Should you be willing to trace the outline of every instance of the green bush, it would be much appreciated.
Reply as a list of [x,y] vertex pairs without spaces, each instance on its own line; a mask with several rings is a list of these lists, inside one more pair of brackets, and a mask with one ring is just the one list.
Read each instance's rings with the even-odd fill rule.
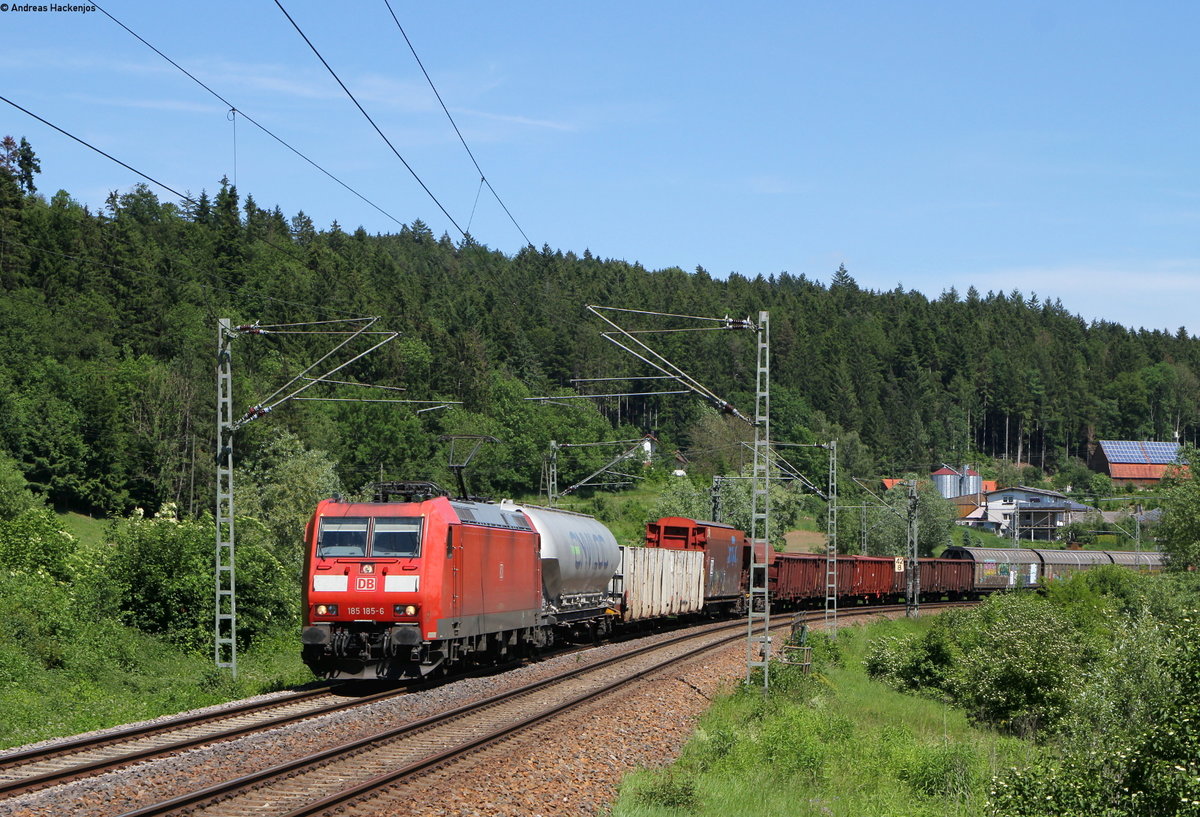
[[[115,523],[111,531],[115,546],[108,563],[108,580],[123,622],[148,633],[162,634],[186,649],[203,652],[211,648],[214,614],[214,590],[213,567],[215,533],[211,522],[179,521],[170,518],[148,519],[135,516]],[[246,647],[274,627],[298,623],[298,578],[284,570],[265,544],[269,536],[265,529],[249,520],[238,519],[236,554],[239,646]]]
[[934,745],[918,745],[914,747],[901,767],[898,776],[908,784],[914,792],[926,796],[960,798],[965,797],[974,789],[979,777],[979,761],[972,747],[963,744],[943,743]]
[[998,594],[971,610],[945,612],[923,636],[888,637],[872,643],[864,663],[868,674],[901,690],[918,690],[943,697],[963,707],[975,721],[1025,736],[1042,736],[1056,728],[1069,711],[1070,695],[1085,671],[1101,654],[1089,636],[1076,628],[1061,608],[1033,594]]
[[700,801],[696,782],[690,777],[671,769],[653,773],[635,789],[634,796],[635,801],[646,806],[672,809],[688,813],[695,811],[699,807]]
[[72,536],[61,529],[55,516],[49,509],[37,507],[23,510],[10,519],[0,520],[0,562],[6,569],[33,572],[42,571],[62,581],[71,577],[70,560],[76,542]]

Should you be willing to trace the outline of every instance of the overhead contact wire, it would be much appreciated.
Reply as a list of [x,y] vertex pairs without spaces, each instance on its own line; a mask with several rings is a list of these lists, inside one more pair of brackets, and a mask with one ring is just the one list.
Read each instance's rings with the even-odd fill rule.
[[258,122],[244,111],[235,107],[232,103],[180,65],[108,12],[98,4],[97,9],[122,28],[223,103],[233,112],[240,115],[264,133],[282,145],[358,198],[401,227],[405,226],[400,220],[369,199],[293,146]]
[[527,245],[531,243],[521,227],[488,180],[444,102],[403,27],[390,4],[390,0],[384,0],[385,4],[395,23],[410,49],[417,63],[470,158],[480,175],[481,184],[485,184],[525,240]]
[[169,191],[187,202],[195,204],[195,200],[186,194],[182,193],[107,153],[99,148],[72,134],[5,97],[0,96],[0,100],[6,103],[48,126],[60,133],[94,151],[158,186]]
[[425,183],[404,158],[359,102],[287,11],[279,0],[274,1],[291,24],[351,100],[413,177],[451,223],[465,237],[466,233],[453,218]]

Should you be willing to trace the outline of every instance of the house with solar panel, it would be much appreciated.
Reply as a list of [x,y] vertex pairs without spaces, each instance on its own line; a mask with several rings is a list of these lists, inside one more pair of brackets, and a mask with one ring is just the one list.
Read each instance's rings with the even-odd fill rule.
[[1088,465],[1091,470],[1106,474],[1118,485],[1130,484],[1140,487],[1155,486],[1162,479],[1170,466],[1177,464],[1180,445],[1176,442],[1099,440]]

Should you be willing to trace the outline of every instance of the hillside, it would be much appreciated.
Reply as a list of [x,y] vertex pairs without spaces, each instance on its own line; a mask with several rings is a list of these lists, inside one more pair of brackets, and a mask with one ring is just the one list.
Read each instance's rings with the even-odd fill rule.
[[[390,236],[315,227],[306,216],[263,208],[228,184],[189,203],[163,202],[145,187],[112,196],[102,213],[91,213],[61,191],[48,199],[22,187],[12,173],[0,172],[0,403],[7,418],[0,439],[31,483],[58,507],[107,515],[174,501],[186,514],[208,507],[213,471],[214,361],[217,320],[278,325],[380,315],[377,328],[401,332],[398,339],[340,373],[345,379],[405,388],[404,399],[460,402],[442,410],[364,403],[289,403],[238,432],[235,459],[252,468],[278,433],[289,432],[304,449],[323,452],[340,482],[350,491],[375,478],[448,477],[436,438],[445,433],[488,433],[502,442],[480,455],[478,490],[503,494],[535,490],[548,443],[634,438],[653,430],[669,452],[681,448],[699,474],[721,473],[738,466],[744,425],[722,423],[703,399],[675,395],[542,404],[525,398],[586,391],[667,391],[634,380],[584,384],[578,378],[642,377],[655,372],[606,341],[584,305],[597,304],[702,316],[770,316],[773,437],[788,441],[839,440],[843,469],[857,475],[896,473],[979,455],[1028,462],[1046,473],[1067,466],[1096,438],[1195,439],[1200,428],[1200,342],[1182,333],[1134,331],[1109,323],[1086,324],[1060,303],[1041,302],[1033,294],[949,290],[933,301],[916,292],[862,290],[845,268],[716,280],[705,271],[657,270],[576,250],[528,247],[510,258],[476,243],[437,238],[419,221]],[[717,394],[748,411],[753,403],[753,332],[719,332],[655,335],[656,347]],[[241,336],[233,347],[235,410],[245,411],[327,352],[335,342],[325,335]],[[563,479],[577,479],[604,462],[602,452],[576,448],[560,464]],[[324,395],[363,397],[349,386]]]

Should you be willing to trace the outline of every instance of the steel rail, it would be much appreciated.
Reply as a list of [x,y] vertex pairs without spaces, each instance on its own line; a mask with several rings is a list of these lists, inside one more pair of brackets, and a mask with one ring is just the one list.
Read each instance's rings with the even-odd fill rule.
[[[360,753],[384,742],[422,733],[484,710],[571,680],[583,674],[596,671],[641,655],[728,629],[737,631],[726,640],[741,639],[741,621],[696,632],[686,633],[666,641],[641,647],[584,667],[576,667],[552,677],[528,684],[490,697],[334,747],[203,789],[181,795],[166,801],[124,813],[119,817],[158,817],[165,814],[191,812],[217,801],[224,801],[240,792],[262,787],[276,780],[293,777],[308,770],[317,769],[344,756]],[[703,650],[715,645],[706,645]]]
[[[136,762],[175,753],[188,748],[224,741],[316,716],[351,708],[407,693],[406,689],[386,691],[211,733],[205,734],[40,773],[26,777],[0,782],[0,796],[8,797],[85,777],[89,777]],[[18,772],[22,766],[58,760],[69,761],[71,756],[186,729],[280,708],[330,695],[329,688],[322,689],[270,701],[241,705],[230,708],[117,731],[90,738],[84,738],[18,753],[0,758],[0,773]]]
[[[320,798],[291,811],[283,812],[279,817],[304,817],[336,809],[371,793],[484,748],[664,667],[743,638],[743,622],[736,620],[724,625],[687,633],[539,681],[431,716],[237,778],[120,815],[124,817],[161,817],[168,814],[192,813],[218,802],[225,802],[241,793],[263,788],[276,782],[316,770],[347,757],[383,747],[387,742],[420,735],[503,703],[507,703],[642,655],[729,630],[731,634],[676,655],[506,726],[374,777],[348,785],[346,789]],[[848,615],[874,615],[905,610],[904,604],[855,607]],[[801,612],[772,629],[792,628],[801,621],[818,620],[823,612],[814,610]],[[962,603],[936,602],[927,607],[956,606]]]

